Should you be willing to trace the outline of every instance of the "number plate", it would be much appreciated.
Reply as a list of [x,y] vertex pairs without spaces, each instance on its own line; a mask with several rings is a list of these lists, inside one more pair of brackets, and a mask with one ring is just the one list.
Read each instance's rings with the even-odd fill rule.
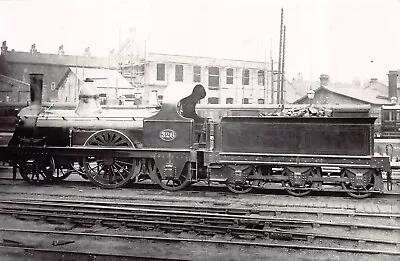
[[171,141],[175,139],[177,135],[175,131],[170,129],[165,129],[161,131],[159,135],[160,139],[161,139],[165,141]]

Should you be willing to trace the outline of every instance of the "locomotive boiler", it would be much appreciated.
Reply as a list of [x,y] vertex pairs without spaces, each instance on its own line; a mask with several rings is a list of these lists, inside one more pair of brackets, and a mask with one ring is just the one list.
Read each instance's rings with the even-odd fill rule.
[[166,90],[162,107],[159,111],[135,110],[123,115],[117,112],[109,116],[96,105],[97,98],[95,88],[88,84],[88,90],[80,95],[80,103],[74,111],[43,110],[40,105],[41,75],[31,75],[32,104],[19,113],[19,121],[9,147],[23,177],[31,183],[42,183],[51,180],[55,169],[65,168],[74,162],[94,184],[108,188],[120,187],[131,181],[138,182],[149,179],[168,190],[179,190],[191,183],[202,181],[210,184],[223,183],[234,193],[246,193],[255,188],[268,188],[275,185],[295,196],[304,196],[313,191],[341,191],[357,198],[367,197],[373,193],[383,193],[383,172],[390,173],[389,157],[374,155],[374,118],[352,118],[318,117],[236,116],[222,117],[219,122],[197,116],[196,104],[207,95],[203,85],[197,85],[192,89],[182,85],[171,86]]
[[[152,115],[157,111],[155,108],[122,110],[110,109],[101,109],[97,89],[91,79],[86,79],[80,91],[78,105],[74,110],[42,106],[42,90],[43,74],[30,74],[31,99],[30,106],[22,109],[18,115],[18,122],[13,136],[9,143],[10,146],[29,147],[64,147],[97,145],[102,146],[140,147],[142,138],[143,119]],[[47,156],[30,155],[22,151],[17,154],[16,160],[22,177],[32,183],[43,183],[53,179],[64,179],[70,174],[72,170],[76,170],[85,177],[83,165],[85,158],[65,157],[65,155]],[[123,182],[114,182],[111,186],[122,186]],[[58,175],[53,175],[56,170]]]

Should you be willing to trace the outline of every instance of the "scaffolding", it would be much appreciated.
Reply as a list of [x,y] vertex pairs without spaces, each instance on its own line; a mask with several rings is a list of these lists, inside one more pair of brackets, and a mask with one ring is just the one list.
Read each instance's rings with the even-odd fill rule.
[[120,45],[115,55],[118,62],[118,69],[122,76],[130,82],[132,86],[138,89],[143,89],[145,82],[145,67],[146,59],[145,50],[137,44],[136,37],[136,30],[131,28],[128,36]]

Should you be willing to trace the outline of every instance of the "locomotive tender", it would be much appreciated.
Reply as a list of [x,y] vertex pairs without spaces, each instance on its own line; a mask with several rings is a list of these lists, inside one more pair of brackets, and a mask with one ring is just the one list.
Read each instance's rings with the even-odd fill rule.
[[54,179],[56,170],[77,169],[85,174],[94,184],[107,188],[121,187],[131,181],[138,182],[149,178],[166,190],[178,190],[194,182],[223,183],[234,193],[244,193],[256,188],[265,188],[272,184],[278,185],[292,195],[303,196],[313,191],[343,191],[356,198],[363,198],[375,193],[383,193],[383,172],[390,173],[390,166],[388,157],[374,155],[374,118],[290,117],[268,117],[236,116],[224,117],[218,122],[203,118],[196,114],[196,104],[207,95],[202,84],[189,89],[179,85],[168,87],[160,110],[133,110],[123,115],[109,112],[98,105],[98,96],[95,87],[88,83],[81,90],[79,104],[75,110],[62,110],[42,109],[41,98],[43,74],[31,74],[31,105],[21,110],[18,116],[19,121],[7,150],[20,170],[21,176],[29,182],[40,184]]

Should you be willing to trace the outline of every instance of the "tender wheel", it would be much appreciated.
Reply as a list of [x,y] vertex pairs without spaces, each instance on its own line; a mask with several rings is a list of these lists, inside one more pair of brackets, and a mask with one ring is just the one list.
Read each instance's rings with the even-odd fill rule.
[[343,189],[350,190],[354,190],[345,192],[352,197],[359,199],[367,198],[367,197],[371,196],[372,192],[370,192],[374,189],[375,181],[375,170],[367,170],[347,169],[342,171],[341,178],[345,178],[347,180],[341,184]]
[[55,165],[53,157],[37,155],[29,157],[23,157],[18,161],[21,177],[30,183],[38,185],[42,184],[47,183],[51,180],[55,169]]
[[318,172],[314,172],[312,168],[306,167],[288,167],[284,169],[283,174],[284,178],[285,177],[289,179],[282,182],[283,187],[286,188],[286,192],[291,195],[298,197],[305,196],[311,193],[311,188],[317,185],[307,179],[310,177],[317,176],[321,174]]
[[186,163],[182,171],[177,177],[173,178],[164,178],[162,177],[160,172],[153,162],[149,168],[150,168],[150,175],[153,181],[154,181],[161,187],[166,190],[172,191],[176,191],[184,188],[188,186],[192,177],[190,169],[190,163]]
[[235,184],[228,182],[226,183],[228,189],[232,192],[238,194],[244,194],[249,192],[253,190],[253,187],[251,186],[257,186],[259,182],[257,181],[246,180],[245,184]]
[[222,167],[222,171],[228,174],[228,180],[226,181],[226,185],[229,190],[234,193],[241,194],[247,193],[253,190],[253,186],[259,185],[259,181],[252,180],[248,180],[248,177],[252,175],[258,175],[258,170],[250,165],[226,165]]
[[[114,157],[110,156],[98,157],[87,157],[83,158],[83,164],[87,177],[96,185],[106,188],[116,188],[121,187],[128,183],[134,176],[139,174],[141,167],[141,161],[138,159],[126,157]],[[84,144],[86,146],[97,146],[120,147],[135,147],[127,136],[120,132],[115,130],[108,130],[99,131],[91,135]]]

